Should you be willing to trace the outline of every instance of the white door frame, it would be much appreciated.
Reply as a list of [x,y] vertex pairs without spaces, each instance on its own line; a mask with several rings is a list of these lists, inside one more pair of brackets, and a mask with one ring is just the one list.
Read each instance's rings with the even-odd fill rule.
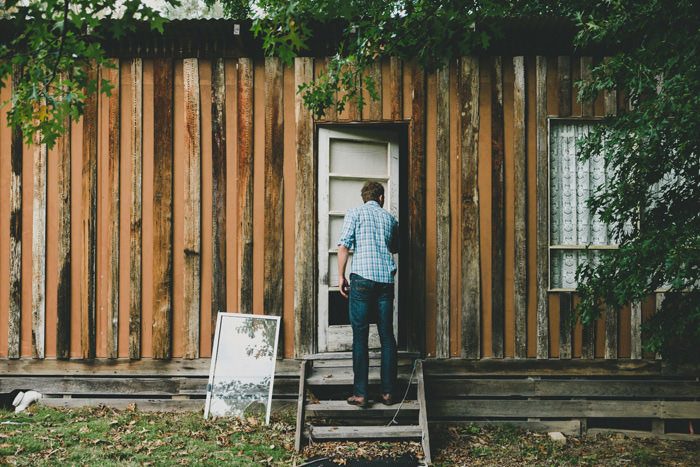
[[[318,133],[318,228],[317,263],[319,268],[318,281],[317,313],[318,317],[318,352],[346,351],[351,349],[352,333],[350,325],[339,325],[329,326],[328,303],[328,291],[337,290],[337,283],[331,284],[331,273],[337,269],[337,265],[329,263],[329,255],[337,250],[330,238],[329,219],[333,217],[344,217],[344,212],[330,212],[329,180],[333,178],[355,180],[373,179],[388,184],[385,196],[385,208],[399,220],[399,132],[382,129],[371,129],[366,127],[334,129],[320,126]],[[330,173],[330,139],[337,139],[387,144],[387,178],[372,178]],[[393,325],[395,338],[398,338],[398,270],[395,277]],[[370,326],[370,348],[379,348],[379,341],[376,326]],[[359,191],[357,195],[357,205],[362,204]],[[398,257],[394,258],[398,268]]]

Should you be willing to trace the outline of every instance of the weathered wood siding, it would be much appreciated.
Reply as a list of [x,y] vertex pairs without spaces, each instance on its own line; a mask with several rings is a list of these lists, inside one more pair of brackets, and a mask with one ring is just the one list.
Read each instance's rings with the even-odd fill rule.
[[[6,124],[6,109],[0,109],[0,249],[0,313],[0,358],[209,358],[216,313],[221,310],[282,315],[281,353],[290,358],[314,351],[316,230],[314,121],[296,94],[296,86],[317,76],[327,60],[301,57],[291,67],[267,58],[181,58],[116,58],[112,69],[90,71],[115,85],[111,95],[88,99],[84,119],[69,123],[70,131],[50,152],[28,146]],[[408,278],[400,282],[410,288],[400,312],[408,348],[438,357],[597,358],[642,358],[640,323],[654,311],[654,300],[637,303],[584,329],[568,324],[578,300],[574,293],[548,293],[548,116],[598,116],[614,113],[622,97],[618,92],[581,105],[571,84],[586,78],[593,59],[585,57],[499,57],[467,57],[433,73],[391,58],[370,69],[381,100],[327,114],[322,123],[396,122],[405,125],[407,185]],[[12,97],[11,79],[0,91],[1,102]]]

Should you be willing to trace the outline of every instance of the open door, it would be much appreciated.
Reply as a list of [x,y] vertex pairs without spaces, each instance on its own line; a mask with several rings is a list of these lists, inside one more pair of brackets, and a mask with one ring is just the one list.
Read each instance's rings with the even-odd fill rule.
[[[365,181],[372,180],[382,183],[385,189],[385,208],[399,220],[399,136],[392,131],[365,129],[338,129],[320,128],[318,138],[318,264],[319,268],[318,307],[318,351],[323,352],[347,351],[352,349],[352,333],[348,312],[348,301],[340,295],[338,288],[337,255],[337,242],[341,234],[345,214],[348,209],[362,204],[360,190]],[[370,349],[381,348],[376,325],[370,325],[369,344]],[[398,337],[398,276],[397,272],[394,305],[394,334]],[[346,275],[351,273],[352,253]],[[376,315],[370,319],[371,324],[376,324]]]

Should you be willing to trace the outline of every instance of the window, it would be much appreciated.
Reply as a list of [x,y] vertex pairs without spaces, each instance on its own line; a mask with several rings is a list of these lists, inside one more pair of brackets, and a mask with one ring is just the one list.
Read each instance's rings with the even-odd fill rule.
[[550,233],[549,237],[550,289],[574,290],[577,286],[576,271],[579,265],[588,261],[596,261],[604,250],[617,248],[607,226],[596,216],[592,216],[586,202],[590,195],[604,186],[610,172],[606,171],[603,156],[596,156],[584,162],[579,160],[579,140],[587,134],[598,122],[593,120],[551,119],[549,136],[550,168],[549,192],[550,198]]

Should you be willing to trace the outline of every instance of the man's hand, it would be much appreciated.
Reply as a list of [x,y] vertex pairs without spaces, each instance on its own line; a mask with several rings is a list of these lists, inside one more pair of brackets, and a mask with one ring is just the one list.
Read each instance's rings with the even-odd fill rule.
[[339,290],[342,296],[347,299],[349,295],[350,286],[348,281],[345,277],[341,277],[340,281],[339,282]]
[[338,285],[342,296],[347,299],[349,294],[349,284],[345,276],[345,270],[349,255],[349,251],[347,247],[343,245],[338,245],[338,271],[339,283]]

